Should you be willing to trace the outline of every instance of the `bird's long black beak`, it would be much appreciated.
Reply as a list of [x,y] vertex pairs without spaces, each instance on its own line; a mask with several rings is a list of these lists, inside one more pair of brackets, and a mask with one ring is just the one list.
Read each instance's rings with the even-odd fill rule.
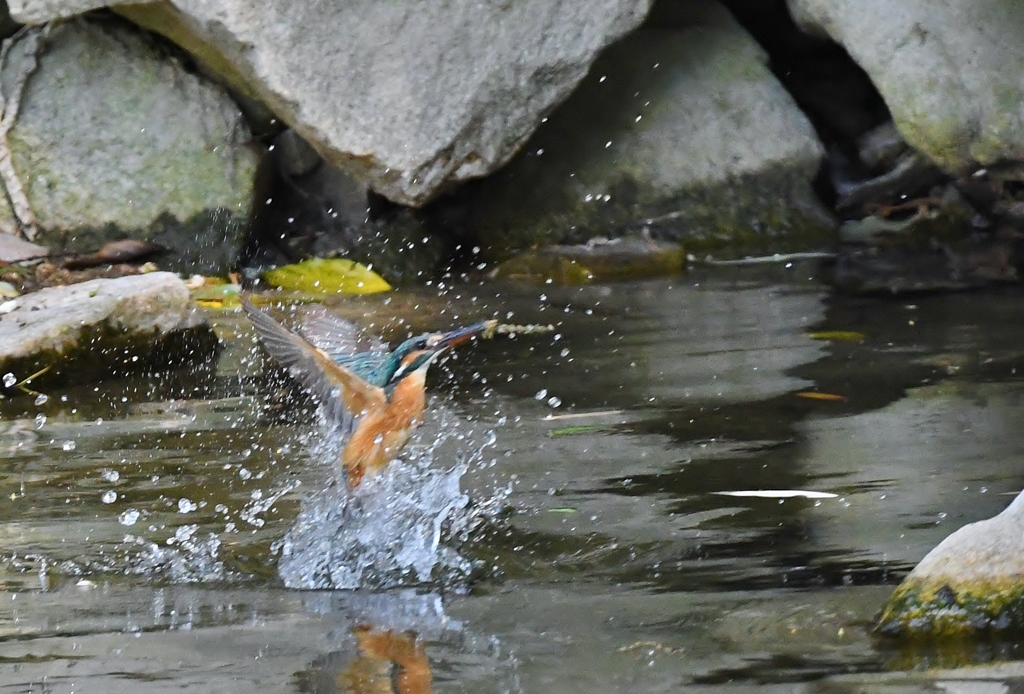
[[428,340],[428,348],[433,349],[440,350],[460,344],[486,332],[494,329],[497,324],[497,320],[488,320],[447,332],[431,336]]

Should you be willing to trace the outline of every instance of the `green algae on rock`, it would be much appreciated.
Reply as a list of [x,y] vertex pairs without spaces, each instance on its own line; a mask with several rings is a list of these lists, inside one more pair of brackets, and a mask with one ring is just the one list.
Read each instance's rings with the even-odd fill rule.
[[993,633],[1024,633],[1024,492],[996,517],[967,525],[946,538],[921,561],[890,597],[875,627],[879,634],[910,639],[978,636]]
[[523,252],[498,266],[494,272],[497,277],[563,284],[583,284],[594,281],[638,279],[682,272],[685,268],[686,256],[683,247],[677,244],[642,238],[623,238],[611,240],[594,239],[585,244],[547,246]]

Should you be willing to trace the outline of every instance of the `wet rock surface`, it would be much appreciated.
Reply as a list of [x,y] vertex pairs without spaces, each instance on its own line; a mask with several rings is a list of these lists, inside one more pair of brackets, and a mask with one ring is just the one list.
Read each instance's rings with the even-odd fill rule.
[[[14,167],[35,218],[35,240],[58,252],[94,252],[108,241],[130,237],[159,243],[172,251],[161,262],[166,267],[184,271],[224,272],[235,260],[249,214],[257,154],[245,146],[247,132],[238,109],[217,86],[184,70],[178,61],[122,21],[75,21],[55,27],[43,38],[34,29],[13,43],[4,70],[4,97],[11,103],[17,76],[28,75],[17,118],[7,135]],[[10,231],[25,226],[24,211],[4,205],[0,213],[0,224]]]
[[493,273],[498,277],[527,280],[546,283],[583,284],[595,281],[620,280],[674,274],[682,271],[686,264],[686,252],[680,244],[660,242],[647,238],[633,237],[614,239],[593,239],[585,244],[548,246],[523,252],[498,266]]
[[188,289],[180,278],[171,273],[158,272],[114,279],[96,279],[68,286],[47,288],[0,304],[0,370],[4,375],[3,388],[9,388],[34,375],[31,386],[43,383],[80,383],[115,374],[166,369],[183,364],[208,361],[217,354],[216,339],[204,321],[190,309]]
[[868,74],[886,102],[897,127],[909,144],[949,172],[963,173],[1004,160],[1024,160],[1024,115],[1019,106],[1024,97],[1024,89],[1017,70],[1007,68],[1024,63],[1024,48],[1019,39],[1024,27],[1024,7],[1011,3],[979,3],[968,0],[955,0],[939,6],[927,0],[911,0],[898,5],[882,0],[789,0],[789,7],[802,28],[828,36],[842,45]]
[[[508,160],[550,109],[565,98],[585,74],[597,52],[643,21],[650,0],[602,0],[595,2],[535,0],[512,3],[459,0],[436,5],[417,2],[294,2],[283,0],[255,5],[237,0],[117,5],[114,9],[143,26],[171,38],[241,94],[261,100],[312,144],[325,158],[395,202],[419,207],[445,186],[487,174]],[[11,13],[25,21],[49,19],[51,7],[16,2]]]
[[824,154],[811,125],[766,66],[766,54],[718,3],[705,2],[689,4],[687,29],[643,29],[602,54],[577,92],[551,116],[513,162],[493,177],[465,188],[463,227],[494,252],[543,244],[577,243],[596,236],[615,236],[647,230],[653,237],[683,241],[688,247],[775,243],[828,239],[834,224],[810,188]]
[[882,634],[904,637],[949,637],[977,635],[992,632],[1024,632],[1024,534],[1021,530],[1024,523],[1024,495],[1020,495],[999,516],[967,525],[946,538],[920,562],[889,599],[876,628]]

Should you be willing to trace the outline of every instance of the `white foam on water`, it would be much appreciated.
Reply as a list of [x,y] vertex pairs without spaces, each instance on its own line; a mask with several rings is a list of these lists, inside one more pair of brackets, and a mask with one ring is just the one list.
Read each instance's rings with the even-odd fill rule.
[[[381,473],[351,490],[338,475],[327,488],[307,496],[292,528],[274,547],[280,553],[278,571],[287,587],[305,589],[328,589],[383,588],[429,584],[451,585],[467,577],[473,565],[457,551],[478,520],[498,504],[472,505],[460,486],[462,475],[482,458],[484,450],[495,442],[493,435],[483,437],[467,455],[462,447],[451,461],[436,460],[439,446],[450,437],[460,438],[467,447],[475,437],[462,434],[460,420],[439,407],[427,431]],[[338,436],[325,436],[313,455],[338,467]]]

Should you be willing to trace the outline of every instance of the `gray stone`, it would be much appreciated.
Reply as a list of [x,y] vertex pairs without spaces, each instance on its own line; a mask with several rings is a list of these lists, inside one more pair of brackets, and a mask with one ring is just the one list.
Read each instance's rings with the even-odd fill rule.
[[[248,137],[238,109],[219,87],[191,73],[122,21],[97,23],[80,20],[56,26],[43,44],[39,64],[26,83],[18,118],[8,137],[14,164],[40,228],[38,241],[57,250],[92,252],[108,241],[129,237],[153,241],[171,249],[159,262],[182,271],[223,272],[232,265],[251,209],[257,154],[244,145]],[[3,77],[5,95],[9,100],[15,76],[28,69],[31,60],[21,40],[12,47]],[[0,216],[14,223],[8,207]]]
[[93,0],[30,0],[26,1],[18,0],[8,0],[7,5],[11,13],[18,21],[29,24],[40,24],[48,21],[70,17],[109,5],[117,4],[118,0],[112,0],[108,2]]
[[952,0],[941,3],[922,0],[788,0],[792,13],[803,28],[828,36],[842,45],[867,73],[887,103],[897,127],[907,142],[949,172],[962,173],[1003,160],[1024,160],[1024,81],[1019,68],[1024,62],[1024,5],[1013,2],[978,2],[974,0]]
[[857,145],[859,158],[862,163],[874,171],[887,171],[892,169],[898,162],[902,155],[908,151],[908,146],[896,128],[894,123],[888,121],[870,130],[857,140]]
[[[513,155],[549,110],[566,98],[582,78],[599,51],[638,25],[647,13],[651,0],[447,0],[443,2],[359,0],[275,0],[257,3],[250,0],[177,0],[169,2],[114,6],[115,11],[183,46],[242,95],[259,98],[319,151],[322,156],[385,197],[402,204],[420,206],[451,185],[495,171]],[[54,15],[50,3],[13,2],[12,13],[23,21],[41,22]]]
[[112,279],[98,279],[68,286],[48,288],[0,304],[0,374],[11,374],[19,381],[43,369],[48,370],[33,382],[80,382],[104,375],[205,360],[216,354],[216,338],[190,306],[189,290],[177,275],[165,271]]
[[640,30],[605,52],[575,94],[551,116],[513,162],[488,180],[468,187],[458,202],[466,207],[462,224],[497,255],[538,244],[576,243],[598,236],[617,236],[638,231],[686,243],[687,250],[722,244],[776,242],[783,236],[821,241],[835,225],[810,188],[824,154],[811,125],[767,67],[765,53],[720,4],[705,1],[690,3],[691,26],[684,30]]
[[881,616],[878,629],[884,633],[907,636],[920,635],[963,635],[986,631],[1021,631],[1024,627],[1024,520],[1024,492],[1001,513],[993,518],[966,525],[949,536],[924,557],[893,594]]
[[303,140],[294,130],[286,129],[274,138],[272,153],[280,174],[291,177],[304,176],[322,164],[322,159],[313,147]]
[[0,261],[8,263],[12,263],[32,258],[43,256],[48,253],[48,249],[44,247],[26,241],[10,233],[5,233],[0,230]]

